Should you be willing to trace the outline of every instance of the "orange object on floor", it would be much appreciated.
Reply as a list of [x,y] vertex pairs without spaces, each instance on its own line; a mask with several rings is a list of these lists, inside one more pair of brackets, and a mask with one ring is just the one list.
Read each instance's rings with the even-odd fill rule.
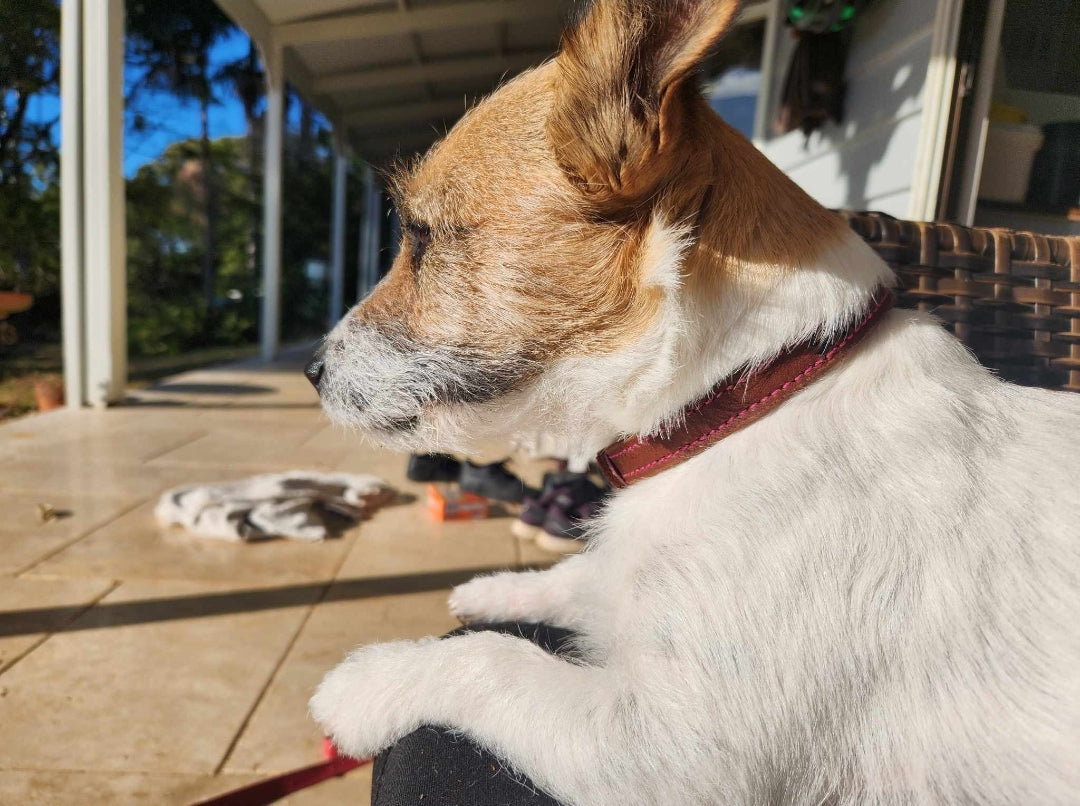
[[487,519],[489,512],[489,503],[486,498],[461,490],[456,485],[445,483],[430,483],[427,487],[428,491],[427,506],[432,517],[438,521]]

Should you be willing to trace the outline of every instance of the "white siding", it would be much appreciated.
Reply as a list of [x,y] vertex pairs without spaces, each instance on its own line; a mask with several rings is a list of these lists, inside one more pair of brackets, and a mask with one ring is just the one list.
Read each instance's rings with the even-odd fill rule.
[[[879,210],[901,217],[907,217],[923,113],[924,91],[938,0],[878,0],[862,13],[856,23],[846,71],[848,88],[844,121],[839,125],[828,123],[807,141],[799,131],[778,137],[768,137],[760,145],[766,155],[820,202],[832,207]],[[786,27],[780,31],[772,80],[770,122],[773,118],[794,45]]]

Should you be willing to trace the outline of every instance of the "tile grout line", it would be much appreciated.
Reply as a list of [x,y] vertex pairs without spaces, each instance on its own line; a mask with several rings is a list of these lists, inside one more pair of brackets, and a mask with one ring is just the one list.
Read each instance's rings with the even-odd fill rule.
[[54,636],[65,631],[68,627],[95,607],[105,598],[116,590],[123,584],[121,580],[112,579],[106,589],[77,611],[67,620],[62,624],[51,630],[47,630],[38,640],[34,642],[24,651],[18,654],[5,666],[0,671],[0,676],[7,673],[18,663]]
[[246,713],[224,753],[220,761],[213,770],[212,776],[216,777],[221,775],[271,686],[291,653],[304,628],[313,614],[316,606],[323,601],[333,583],[331,579],[320,594],[317,600],[308,605],[307,610],[293,634],[257,694],[251,706]]
[[318,605],[323,603],[335,583],[340,572],[357,542],[355,537],[346,550],[342,552],[341,558],[334,568],[327,582],[317,598],[308,606],[307,610],[282,653],[280,658],[271,671],[226,749],[221,760],[212,772],[214,777],[220,776],[228,763],[270,687],[276,679],[278,674],[289,657],[299,638]]
[[179,449],[193,443],[210,435],[210,430],[200,430],[194,432],[197,436],[174,443],[163,449],[140,459],[139,464],[145,465]]
[[149,500],[149,497],[140,497],[127,507],[123,508],[110,517],[88,528],[86,532],[58,546],[41,556],[24,567],[15,571],[13,576],[19,577],[32,571],[43,563],[89,537],[93,534],[130,513]]
[[[13,772],[77,774],[139,775],[151,777],[174,778],[187,778],[206,779],[206,771],[181,771],[146,769],[130,769],[126,768],[121,770],[97,768],[63,767],[34,767],[14,765],[3,767],[2,772]],[[229,773],[235,777],[242,778],[251,777],[251,773]]]

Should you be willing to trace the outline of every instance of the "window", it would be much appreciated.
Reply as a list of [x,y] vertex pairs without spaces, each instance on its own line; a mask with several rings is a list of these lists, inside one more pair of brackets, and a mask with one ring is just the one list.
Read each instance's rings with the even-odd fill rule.
[[758,105],[761,101],[763,88],[763,50],[765,35],[765,21],[759,20],[741,25],[731,31],[723,40],[718,51],[706,64],[704,90],[711,107],[727,122],[751,139],[755,136],[755,123]]

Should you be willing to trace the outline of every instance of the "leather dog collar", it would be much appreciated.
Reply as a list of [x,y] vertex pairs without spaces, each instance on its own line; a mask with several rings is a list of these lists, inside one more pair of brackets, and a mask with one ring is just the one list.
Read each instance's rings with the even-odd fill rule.
[[826,370],[874,326],[893,305],[894,296],[888,289],[880,289],[874,296],[867,312],[853,327],[837,339],[827,344],[804,343],[786,350],[767,365],[751,373],[737,373],[719,384],[705,398],[685,408],[679,424],[667,432],[642,438],[634,437],[616,442],[600,452],[596,457],[601,471],[613,488],[619,489],[668,469],[702,452],[730,434],[750,424],[774,409]]

